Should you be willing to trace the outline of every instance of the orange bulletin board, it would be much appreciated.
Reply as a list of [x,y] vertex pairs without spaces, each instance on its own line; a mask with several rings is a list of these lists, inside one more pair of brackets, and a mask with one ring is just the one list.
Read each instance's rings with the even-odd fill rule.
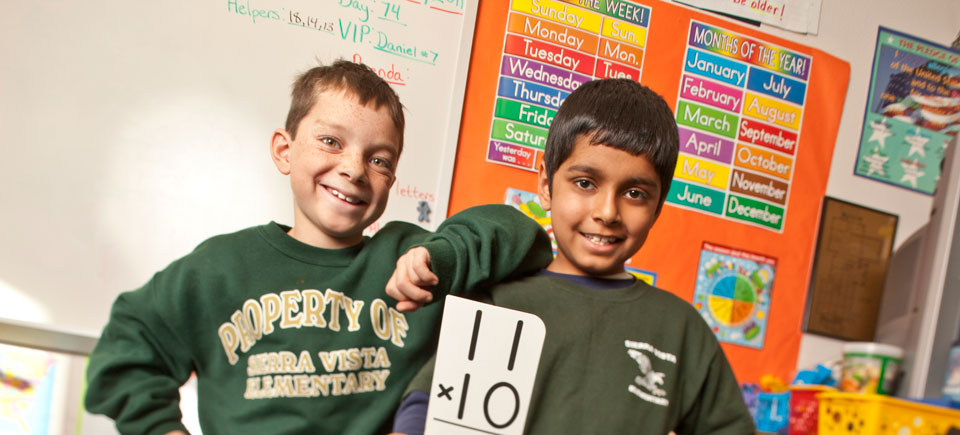
[[[849,64],[823,52],[763,33],[755,29],[667,2],[515,0],[480,3],[451,193],[450,214],[477,204],[505,203],[509,189],[535,193],[536,173],[492,158],[492,144],[504,130],[504,121],[496,116],[504,79],[501,67],[508,54],[515,59],[540,55],[542,62],[558,58],[548,51],[572,56],[565,66],[561,60],[553,66],[593,78],[605,72],[639,76],[641,82],[661,94],[678,115],[678,125],[689,127],[691,116],[713,115],[718,131],[696,130],[696,143],[727,146],[732,160],[724,165],[688,150],[681,153],[674,183],[681,191],[670,190],[668,201],[644,246],[627,265],[655,276],[657,287],[669,290],[701,309],[710,308],[715,295],[703,296],[698,279],[718,276],[712,255],[757,266],[741,270],[743,286],[756,285],[750,322],[731,326],[731,336],[721,342],[740,382],[754,382],[767,373],[790,379],[796,363],[821,200],[824,195],[849,75]],[[691,74],[685,65],[704,59],[739,70],[762,83],[722,84],[724,73],[714,68],[718,81],[702,74]],[[528,131],[514,147],[534,166],[539,158],[537,134],[542,134],[546,127],[531,115],[529,125],[512,124],[509,132]],[[740,92],[739,102],[727,98],[727,108],[694,104],[704,92],[691,91],[695,86]],[[685,205],[680,199],[694,194],[714,195],[705,208]],[[696,180],[698,170],[706,168],[726,177]],[[738,57],[722,51],[733,46],[745,47]],[[745,139],[748,131],[768,140]],[[691,135],[681,133],[681,151]],[[525,84],[526,89],[550,89],[536,84]],[[773,95],[789,87],[796,91],[792,94]],[[758,199],[759,191],[778,193]],[[742,186],[768,186],[750,191]],[[565,97],[561,89],[555,101]]]

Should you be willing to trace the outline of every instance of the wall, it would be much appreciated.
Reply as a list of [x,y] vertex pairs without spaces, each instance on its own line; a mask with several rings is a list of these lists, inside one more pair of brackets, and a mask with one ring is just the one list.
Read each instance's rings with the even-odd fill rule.
[[[4,293],[11,300],[18,298],[26,301],[18,306],[31,308],[34,291],[30,286],[42,286],[42,291],[68,295],[85,291],[71,282],[110,286],[114,291],[141,284],[151,273],[200,240],[191,240],[174,245],[166,241],[150,247],[152,263],[132,267],[122,261],[114,264],[99,260],[108,252],[120,251],[134,253],[146,248],[138,236],[107,226],[92,225],[89,221],[98,215],[109,216],[111,211],[91,209],[97,204],[83,201],[70,190],[103,196],[109,182],[120,176],[103,173],[94,184],[78,185],[78,178],[70,171],[49,171],[50,167],[68,168],[67,156],[57,152],[56,147],[77,147],[68,132],[53,132],[51,127],[84,112],[97,98],[73,99],[51,92],[33,94],[30,98],[44,102],[49,123],[31,128],[3,123],[4,155],[14,173],[24,175],[15,179],[8,170],[0,181],[0,196],[6,205],[4,213],[17,213],[17,224],[6,224],[2,258],[28,257],[35,266],[8,271],[9,275],[0,276],[0,291],[11,288],[25,291]],[[761,31],[820,49],[851,63],[851,75],[827,188],[828,195],[899,215],[896,248],[928,220],[931,197],[853,175],[870,76],[878,24],[949,46],[960,29],[960,2],[952,0],[825,0],[822,6],[819,35],[800,35],[764,25]],[[210,171],[244,172],[269,181],[268,192],[285,192],[283,182],[268,165],[265,137],[252,142],[264,148],[256,163],[241,161],[239,167],[211,159]],[[842,342],[808,334],[804,336],[797,365],[801,368],[839,355]],[[83,306],[83,297],[70,297],[77,302],[76,313],[66,313],[72,323],[84,325],[86,331],[95,331],[106,318],[106,307]],[[263,119],[270,129],[282,121],[275,110],[284,104],[278,101],[270,109],[231,107],[232,116]],[[63,267],[80,256],[93,256],[98,268],[81,270],[67,284],[54,282],[50,277],[63,273]],[[284,196],[272,204],[240,207],[255,222],[271,218],[286,219],[286,212],[263,212],[263,208],[285,211]],[[211,217],[167,210],[166,215],[185,231],[190,224],[210,225]],[[88,232],[71,234],[54,225],[62,219],[55,214],[77,215]],[[29,11],[23,8],[0,21],[5,25],[12,20],[40,19],[54,8],[37,7]],[[27,251],[12,250],[10,242],[32,243],[41,234],[58,234],[61,240],[58,244],[39,244]],[[256,82],[249,82],[246,90],[259,98],[286,92],[285,83],[271,84],[266,91]],[[8,80],[9,64],[1,68],[4,113],[22,109],[9,106],[8,95],[18,84]],[[287,50],[273,56],[292,56],[296,59],[282,59],[282,70],[291,72],[307,66],[307,60]],[[53,82],[70,81],[76,86],[78,77],[49,71],[35,78]],[[244,188],[250,180],[228,179],[206,186],[210,189]],[[23,42],[5,38],[0,44],[1,53],[17,55]],[[90,60],[73,56],[58,64],[67,71]],[[219,214],[220,225],[246,226],[251,219],[235,222],[230,215]],[[246,128],[230,132],[231,136],[266,135],[264,131]],[[163,203],[182,211],[194,203],[170,202]],[[42,40],[70,35],[63,30],[42,36]],[[151,174],[131,174],[127,182],[133,182]],[[60,206],[53,210],[44,207],[44,203],[57,200]],[[213,207],[237,207],[237,203],[216,202]],[[116,83],[119,93],[136,83]],[[213,233],[213,228],[203,227],[190,233]],[[46,138],[42,147],[29,140],[34,137]],[[110,156],[84,156],[94,163]],[[23,146],[36,146],[29,152],[13,152]],[[25,61],[45,55],[41,52],[33,52]],[[20,311],[22,317],[47,314]],[[203,199],[219,201],[214,194]],[[88,171],[102,171],[94,164]],[[102,149],[93,149],[94,153],[107,153]]]
[[[960,32],[960,2],[949,0],[922,0],[907,2],[891,0],[865,0],[847,1],[825,0],[822,5],[819,34],[815,35],[801,35],[763,25],[763,31],[823,50],[851,63],[850,82],[842,115],[827,188],[827,195],[899,215],[899,219],[894,249],[898,248],[906,239],[929,220],[932,197],[853,175],[869,86],[878,25],[882,25],[914,36],[949,46]],[[839,358],[843,342],[811,334],[804,334],[797,363],[798,367],[809,367],[821,361]]]
[[[0,122],[5,155],[0,160],[0,227],[0,320],[13,319],[95,336],[106,322],[112,302],[120,292],[141,286],[150,276],[209,237],[275,221],[292,225],[289,181],[274,168],[267,149],[272,132],[284,125],[293,78],[307,68],[341,58],[363,61],[393,84],[406,108],[405,150],[384,220],[407,220],[430,228],[444,217],[477,4],[442,2],[255,0],[174,1],[163,6],[108,0],[93,2],[46,1],[9,3],[0,19]],[[432,221],[419,221],[419,210],[423,204],[434,210]]]
[[[74,2],[44,0],[6,3],[0,23],[0,126],[3,149],[0,173],[0,342],[12,341],[14,324],[27,330],[24,346],[88,353],[105,322],[116,294],[141,286],[156,272],[209,237],[269,221],[293,224],[289,181],[274,168],[267,151],[272,132],[283,126],[289,104],[290,85],[297,74],[313,66],[341,58],[363,61],[393,85],[406,109],[405,148],[384,220],[404,220],[434,228],[445,214],[477,3],[436,0],[419,1],[179,0],[159,4],[113,0]],[[71,355],[63,360],[60,380],[71,385],[50,415],[57,433],[111,433],[113,424],[107,418],[79,413],[85,358]],[[432,220],[420,221],[423,203],[433,209]]]

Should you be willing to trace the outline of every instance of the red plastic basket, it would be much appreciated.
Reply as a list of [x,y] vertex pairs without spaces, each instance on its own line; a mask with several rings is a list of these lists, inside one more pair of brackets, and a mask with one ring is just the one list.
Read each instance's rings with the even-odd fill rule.
[[810,435],[817,434],[818,424],[819,403],[816,395],[823,392],[835,391],[835,389],[831,387],[815,385],[796,385],[790,387],[791,393],[789,405],[789,424],[788,426],[790,435]]

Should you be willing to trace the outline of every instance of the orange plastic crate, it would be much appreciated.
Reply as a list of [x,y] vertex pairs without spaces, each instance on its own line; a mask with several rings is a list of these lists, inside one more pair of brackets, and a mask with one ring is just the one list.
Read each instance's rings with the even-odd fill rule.
[[818,427],[820,435],[842,434],[897,435],[945,435],[951,427],[960,428],[960,411],[944,408],[873,394],[828,392],[818,394],[819,406],[819,418]]

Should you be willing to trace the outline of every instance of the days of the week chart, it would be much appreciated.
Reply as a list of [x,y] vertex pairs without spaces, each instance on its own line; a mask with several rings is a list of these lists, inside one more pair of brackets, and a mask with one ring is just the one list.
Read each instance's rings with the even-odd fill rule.
[[651,8],[627,1],[609,0],[513,0],[510,4],[493,119],[486,157],[487,161],[532,171],[536,171],[544,150],[548,129],[559,106],[571,92],[585,82],[593,79],[616,77],[640,81]]

